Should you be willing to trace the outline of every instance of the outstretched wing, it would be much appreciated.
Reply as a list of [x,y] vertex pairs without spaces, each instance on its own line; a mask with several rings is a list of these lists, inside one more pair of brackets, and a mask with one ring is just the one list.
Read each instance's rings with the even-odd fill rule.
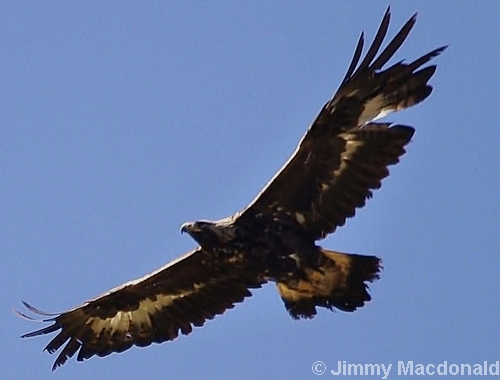
[[365,40],[362,34],[358,42],[353,59],[338,90],[331,100],[326,103],[289,160],[242,214],[272,213],[277,218],[293,219],[300,224],[311,238],[320,239],[344,224],[346,218],[354,216],[356,208],[364,206],[366,199],[371,197],[373,189],[381,187],[381,180],[389,174],[387,167],[396,163],[405,152],[404,147],[410,140],[414,132],[413,128],[400,125],[392,126],[388,123],[367,123],[391,112],[408,108],[422,101],[430,95],[432,87],[427,83],[434,73],[437,66],[421,67],[446,48],[438,48],[410,63],[399,62],[384,70],[382,68],[404,42],[416,20],[416,14],[407,22],[381,53],[376,57],[387,32],[390,19],[390,10],[388,9],[372,44],[362,62],[358,65]]
[[[140,279],[126,283],[78,307],[45,320],[53,323],[49,326],[22,336],[29,337],[58,332],[45,348],[49,353],[53,353],[63,347],[52,368],[53,370],[62,365],[78,351],[77,361],[81,361],[96,355],[101,357],[116,352],[123,352],[134,345],[142,347],[175,339],[180,333],[187,335],[192,332],[192,326],[202,326],[206,320],[224,312],[251,295],[249,288],[259,288],[262,283],[242,272],[235,273],[231,269],[214,262],[202,249],[198,248],[148,275]],[[30,311],[46,316],[51,314],[44,313],[24,303]]]

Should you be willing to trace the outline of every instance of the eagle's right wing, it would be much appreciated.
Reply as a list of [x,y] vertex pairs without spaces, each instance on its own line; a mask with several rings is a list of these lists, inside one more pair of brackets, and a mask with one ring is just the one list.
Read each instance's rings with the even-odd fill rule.
[[263,214],[271,214],[275,220],[292,221],[299,224],[310,238],[317,240],[322,238],[344,224],[347,218],[354,216],[356,208],[364,206],[366,199],[371,197],[373,189],[381,187],[381,180],[389,174],[388,166],[396,164],[414,133],[413,127],[369,122],[389,113],[411,107],[428,97],[432,89],[428,82],[434,73],[437,66],[423,66],[443,51],[445,47],[438,48],[409,63],[399,62],[383,70],[384,66],[404,42],[416,20],[415,15],[407,22],[380,54],[378,53],[388,29],[390,14],[388,9],[372,44],[363,60],[359,64],[364,40],[362,34],[355,50],[354,56],[340,87],[331,100],[326,103],[289,160],[244,211],[242,217]]
[[144,277],[124,284],[78,307],[60,314],[48,314],[40,311],[25,303],[26,307],[34,313],[52,317],[43,321],[53,324],[22,336],[29,337],[58,332],[45,348],[50,354],[63,347],[53,366],[53,370],[62,365],[78,351],[77,361],[81,361],[95,355],[103,357],[112,353],[125,351],[134,345],[142,347],[175,339],[181,333],[186,335],[192,332],[192,326],[202,326],[206,320],[224,312],[251,295],[249,288],[259,288],[262,283],[241,271],[221,265],[208,257],[205,251],[198,248]]

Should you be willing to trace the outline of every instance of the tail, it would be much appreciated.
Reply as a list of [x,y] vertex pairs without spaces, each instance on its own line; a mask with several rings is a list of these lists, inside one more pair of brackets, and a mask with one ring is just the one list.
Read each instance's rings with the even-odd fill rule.
[[316,314],[316,306],[327,308],[331,310],[335,308],[347,312],[351,312],[362,306],[371,299],[366,282],[371,282],[379,278],[380,261],[377,257],[343,253],[321,249],[321,254],[317,268],[313,269],[309,268],[304,268],[305,278],[291,280],[285,283],[277,283],[278,290],[287,310],[294,319],[303,318],[313,318]]

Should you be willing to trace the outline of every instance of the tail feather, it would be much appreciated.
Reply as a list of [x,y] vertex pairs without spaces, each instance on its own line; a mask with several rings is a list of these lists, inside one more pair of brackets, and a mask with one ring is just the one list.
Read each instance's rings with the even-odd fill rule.
[[302,318],[313,318],[316,314],[316,307],[324,307],[331,310],[335,308],[347,312],[351,312],[362,306],[371,299],[366,282],[371,282],[379,278],[380,261],[377,257],[343,253],[322,249],[317,269],[304,268],[305,278],[277,283],[278,290],[290,315],[295,319]]

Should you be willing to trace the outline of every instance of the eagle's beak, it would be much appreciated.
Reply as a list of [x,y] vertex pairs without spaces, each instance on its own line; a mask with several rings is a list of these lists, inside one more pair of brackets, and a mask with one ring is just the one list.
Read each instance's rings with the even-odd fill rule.
[[193,225],[193,223],[189,222],[182,224],[180,230],[181,234],[186,233],[184,232],[189,233]]
[[183,233],[185,232],[189,234],[199,232],[202,230],[197,222],[187,222],[181,225],[181,233]]

